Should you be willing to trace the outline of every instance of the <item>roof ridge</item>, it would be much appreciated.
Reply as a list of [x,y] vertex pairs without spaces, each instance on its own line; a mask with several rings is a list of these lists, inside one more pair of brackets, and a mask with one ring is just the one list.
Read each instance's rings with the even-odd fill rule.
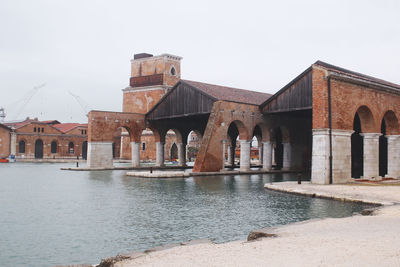
[[398,84],[393,83],[379,78],[354,71],[350,70],[334,65],[324,62],[320,60],[317,60],[314,64],[314,65],[318,65],[341,73],[350,76],[354,76],[358,78],[366,80],[384,85],[396,88],[396,89],[400,89],[400,85]]
[[231,89],[247,91],[251,92],[264,94],[268,95],[272,95],[273,94],[257,91],[247,89],[239,88],[228,86],[216,84],[201,82],[192,80],[182,79],[180,79],[184,82],[191,82],[198,83],[206,85],[217,86],[226,88]]

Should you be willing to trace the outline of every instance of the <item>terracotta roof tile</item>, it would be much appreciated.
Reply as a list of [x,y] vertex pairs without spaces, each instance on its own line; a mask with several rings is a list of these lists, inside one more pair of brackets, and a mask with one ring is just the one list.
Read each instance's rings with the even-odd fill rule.
[[259,105],[268,99],[272,94],[258,92],[247,90],[234,88],[223,86],[204,83],[200,82],[185,80],[180,80],[183,82],[217,99],[218,100],[223,100],[228,101],[248,104]]
[[75,128],[80,126],[83,127],[87,127],[87,124],[73,123],[61,123],[59,124],[54,124],[53,126],[64,133],[65,133]]
[[4,122],[3,124],[9,127],[18,128],[22,127],[31,123],[48,124],[52,125],[55,124],[59,124],[60,122],[56,120],[39,121],[35,119],[29,119],[29,118],[22,121],[20,121]]

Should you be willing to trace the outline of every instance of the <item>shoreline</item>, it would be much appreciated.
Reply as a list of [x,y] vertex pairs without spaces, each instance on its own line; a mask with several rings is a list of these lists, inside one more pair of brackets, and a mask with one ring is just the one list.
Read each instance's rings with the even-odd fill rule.
[[[249,235],[255,239],[251,241],[242,240],[216,244],[208,240],[197,243],[195,239],[189,246],[180,244],[171,244],[146,250],[145,252],[134,252],[105,259],[97,266],[103,267],[110,266],[128,267],[133,266],[185,266],[189,265],[198,266],[224,266],[228,265],[241,266],[245,265],[259,266],[267,264],[272,266],[287,265],[307,266],[314,265],[374,265],[383,263],[387,265],[400,265],[400,241],[395,240],[395,236],[400,235],[400,186],[367,186],[356,184],[330,185],[316,185],[305,182],[299,185],[295,182],[278,182],[280,183],[265,184],[265,189],[312,197],[316,197],[329,199],[377,205],[378,206],[364,213],[342,218],[333,218],[313,219],[275,227],[264,228],[252,231]],[[323,242],[328,247],[333,246],[337,248],[332,251],[336,257],[332,258],[329,253],[319,255],[318,251],[326,249],[318,249],[320,245],[312,245],[330,237],[336,242]],[[375,249],[366,253],[369,247],[375,247],[378,243],[380,248],[384,247],[388,257],[373,259]],[[370,260],[360,260],[357,253],[348,255],[344,252],[355,249]],[[374,230],[373,237],[368,237],[372,229],[377,227],[370,221],[379,221],[378,228]],[[352,240],[371,238],[361,246]],[[285,250],[286,245],[292,246],[293,250]],[[338,236],[342,237],[340,243],[336,240]],[[314,253],[309,254],[308,250],[315,250]],[[337,247],[342,241],[341,250]],[[273,258],[265,257],[271,253]],[[347,264],[343,259],[353,264]],[[299,243],[298,237],[302,237]],[[297,253],[303,250],[303,254]],[[312,242],[313,238],[318,239]]]

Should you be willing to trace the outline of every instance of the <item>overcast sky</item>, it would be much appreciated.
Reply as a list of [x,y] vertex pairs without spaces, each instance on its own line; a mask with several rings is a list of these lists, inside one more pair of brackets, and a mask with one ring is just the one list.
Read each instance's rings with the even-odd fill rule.
[[[130,74],[130,60],[135,53],[147,52],[156,55],[167,53],[182,56],[182,78],[252,90],[274,93],[318,59],[329,63],[400,84],[400,1],[321,1],[250,1],[228,1],[125,0],[102,1],[96,0],[0,0],[0,107],[6,108],[7,120],[36,117],[42,120],[55,119],[64,122],[87,122],[84,110],[68,92],[78,95],[90,109],[117,111],[122,109],[122,89],[128,86]],[[33,88],[45,83],[29,100]]]

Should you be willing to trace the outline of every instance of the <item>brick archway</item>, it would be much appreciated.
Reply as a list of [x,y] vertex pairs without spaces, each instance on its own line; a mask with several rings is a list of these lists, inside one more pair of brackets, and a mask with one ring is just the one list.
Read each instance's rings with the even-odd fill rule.
[[[357,109],[356,114],[359,116],[361,125],[361,132],[364,133],[374,133],[379,132],[377,129],[373,114],[371,111],[371,109],[365,105],[362,105]],[[353,118],[356,116],[355,114]]]
[[394,112],[391,110],[387,110],[384,114],[382,121],[384,121],[386,126],[386,134],[391,135],[396,135],[400,134],[399,124],[398,119]]

